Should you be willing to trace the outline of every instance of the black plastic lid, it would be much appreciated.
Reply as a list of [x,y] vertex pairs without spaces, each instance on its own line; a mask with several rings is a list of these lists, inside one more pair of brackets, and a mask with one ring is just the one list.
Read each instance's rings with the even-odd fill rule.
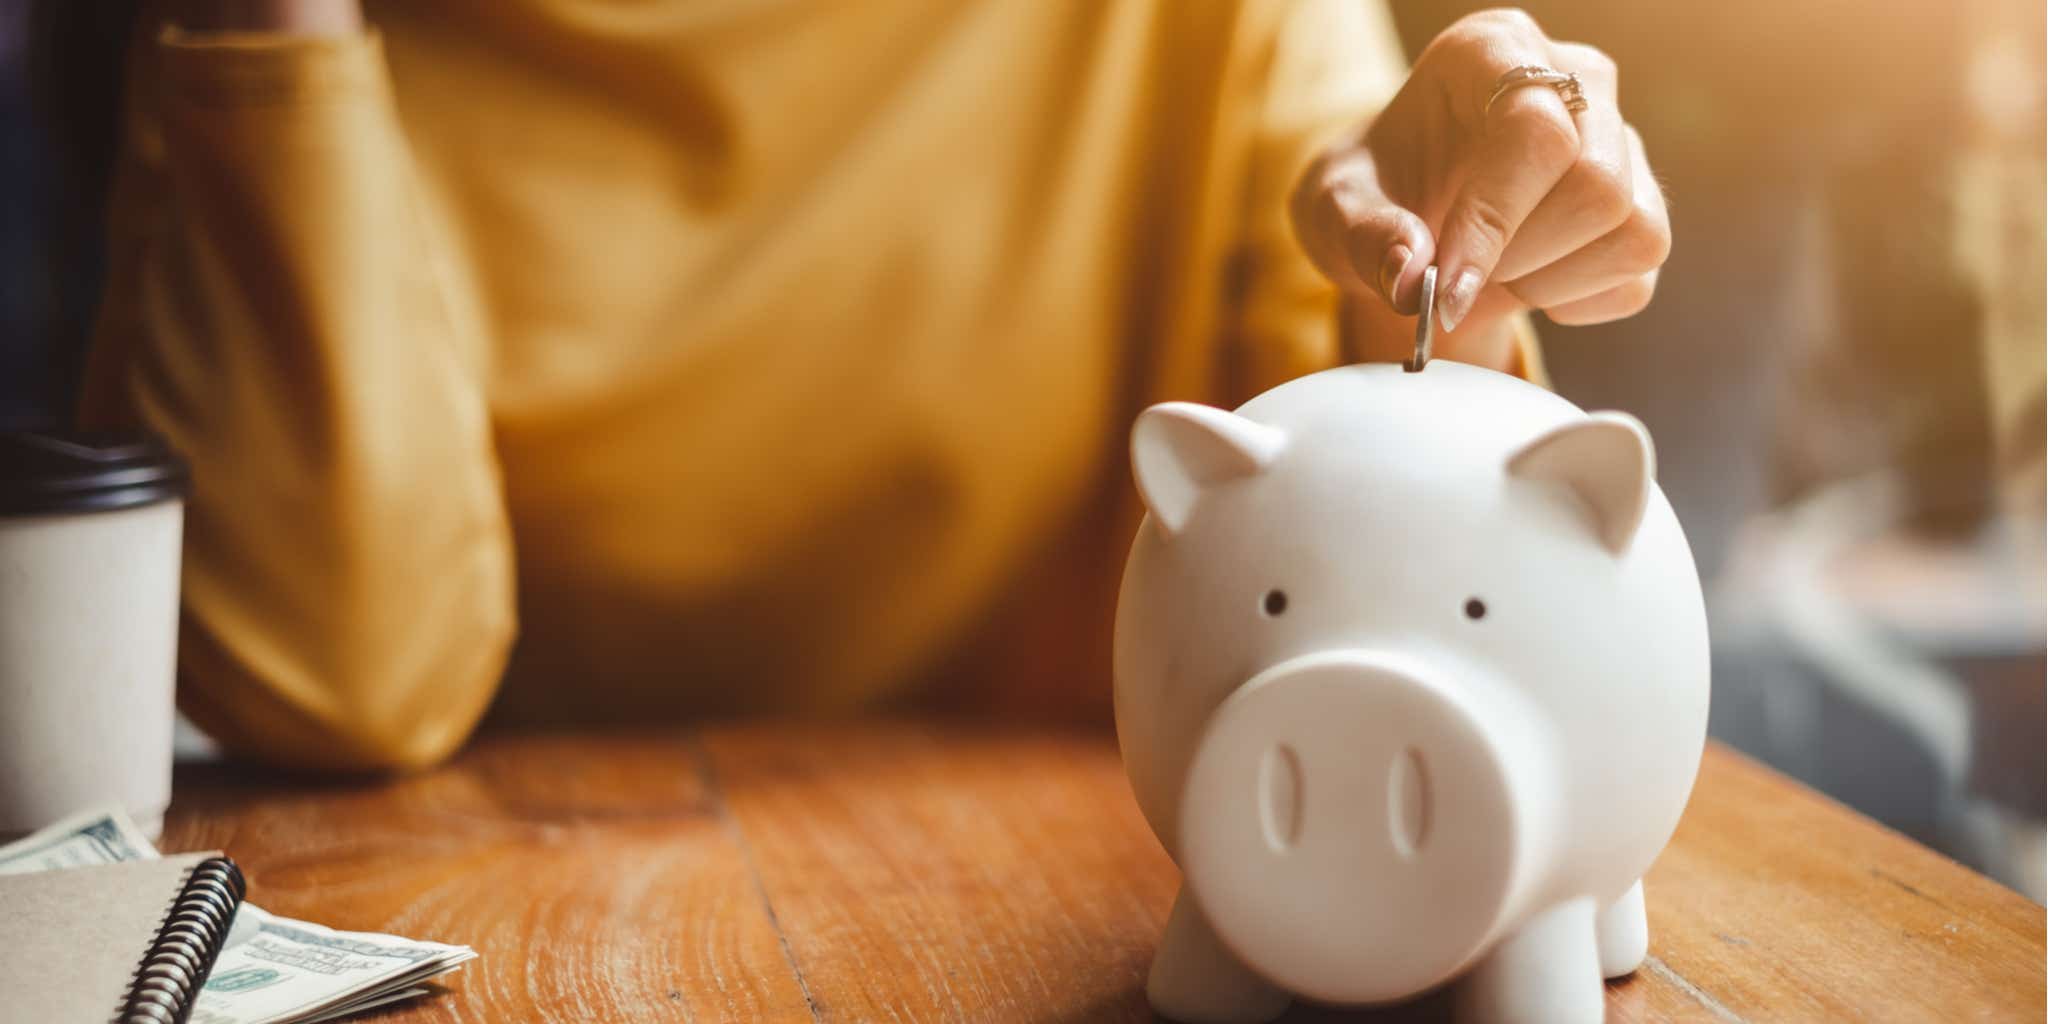
[[186,467],[162,441],[149,435],[67,434],[28,432],[0,432],[0,516],[11,516],[106,511],[134,507],[182,497],[187,485]]

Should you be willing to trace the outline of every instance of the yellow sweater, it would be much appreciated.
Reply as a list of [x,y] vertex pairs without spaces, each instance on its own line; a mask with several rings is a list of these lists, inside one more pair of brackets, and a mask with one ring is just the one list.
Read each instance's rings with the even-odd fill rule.
[[1109,608],[1130,520],[1122,438],[1141,404],[1169,397],[1228,402],[1336,359],[1332,294],[1298,252],[1284,223],[1285,194],[1312,148],[1363,122],[1403,72],[1383,11],[1352,0],[925,0],[600,4],[570,0],[370,2],[371,35],[335,40],[165,33],[139,47],[113,216],[111,269],[88,391],[89,420],[138,420],[164,433],[195,465],[187,535],[181,705],[233,750],[324,769],[429,764],[459,745],[495,698],[507,718],[600,719],[702,711],[846,707],[926,682],[976,688],[1007,704],[1106,697]]

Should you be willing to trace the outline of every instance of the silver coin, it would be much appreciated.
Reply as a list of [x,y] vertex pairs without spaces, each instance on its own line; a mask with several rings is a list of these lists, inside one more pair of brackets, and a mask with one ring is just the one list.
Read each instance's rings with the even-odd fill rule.
[[1406,368],[1409,372],[1419,372],[1425,367],[1430,358],[1435,330],[1435,314],[1437,267],[1431,264],[1424,271],[1421,284],[1420,307],[1416,328],[1414,353]]

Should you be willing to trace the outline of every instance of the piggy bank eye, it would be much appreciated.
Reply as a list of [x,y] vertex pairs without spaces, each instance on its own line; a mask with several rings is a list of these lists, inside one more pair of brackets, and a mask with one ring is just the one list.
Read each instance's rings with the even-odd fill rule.
[[1467,618],[1474,621],[1482,620],[1487,613],[1487,605],[1477,596],[1469,598],[1464,605],[1464,612]]
[[1276,589],[1267,592],[1263,598],[1262,607],[1264,614],[1270,617],[1277,617],[1283,614],[1288,606],[1288,598],[1284,591]]

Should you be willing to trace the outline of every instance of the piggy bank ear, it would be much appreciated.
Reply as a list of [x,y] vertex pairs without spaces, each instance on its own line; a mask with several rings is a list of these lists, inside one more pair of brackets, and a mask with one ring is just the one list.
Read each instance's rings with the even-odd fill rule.
[[1261,472],[1278,456],[1286,441],[1283,432],[1220,409],[1192,403],[1170,402],[1149,407],[1138,418],[1132,432],[1132,459],[1138,486],[1148,509],[1170,534],[1185,527],[1205,492],[1224,483]]
[[1589,512],[1594,529],[1602,544],[1617,556],[1626,553],[1641,522],[1654,479],[1654,452],[1648,432],[1636,418],[1620,412],[1595,412],[1586,419],[1553,430],[1527,445],[1510,458],[1506,467],[1512,476],[1560,483],[1575,493]]

